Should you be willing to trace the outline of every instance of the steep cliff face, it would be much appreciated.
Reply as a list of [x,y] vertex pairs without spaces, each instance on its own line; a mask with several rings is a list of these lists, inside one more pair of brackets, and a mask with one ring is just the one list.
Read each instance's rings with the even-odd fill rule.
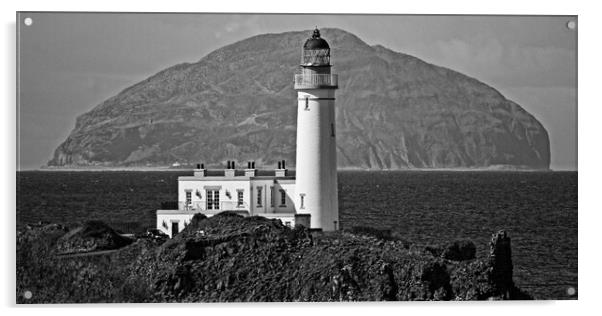
[[[224,160],[256,160],[259,166],[271,165],[284,158],[294,166],[296,130],[296,95],[292,83],[293,74],[299,62],[301,45],[311,32],[303,31],[255,36],[214,51],[197,62],[176,65],[124,90],[78,118],[74,130],[56,150],[50,166],[164,166],[174,162],[189,163],[204,161],[210,166],[221,165]],[[477,80],[448,69],[429,64],[417,58],[392,51],[381,46],[369,46],[354,35],[338,29],[322,29],[322,35],[331,45],[335,72],[339,74],[339,89],[337,93],[337,146],[339,168],[390,169],[423,168],[484,168],[504,165],[512,167],[548,169],[550,160],[548,135],[543,126],[519,105],[507,99],[494,89]]]

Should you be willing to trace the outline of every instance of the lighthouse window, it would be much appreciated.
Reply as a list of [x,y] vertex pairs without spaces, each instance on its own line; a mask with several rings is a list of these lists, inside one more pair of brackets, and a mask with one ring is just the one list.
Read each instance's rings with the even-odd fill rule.
[[286,191],[284,190],[280,190],[281,197],[281,201],[280,206],[282,207],[286,206]]
[[207,209],[210,210],[219,210],[219,191],[217,190],[208,190],[206,191],[207,203]]
[[334,137],[335,135],[335,130],[334,125],[335,124],[331,123],[331,136]]
[[243,207],[244,202],[243,193],[244,195],[243,190],[238,190],[237,193],[237,207]]
[[258,207],[262,207],[262,187],[257,187],[257,205]]
[[270,186],[270,206],[272,207],[274,206],[275,194],[274,190],[274,186]]
[[305,194],[300,194],[300,209],[304,209],[305,208],[304,206],[304,202]]
[[307,111],[311,110],[309,108],[309,98],[307,97],[305,97],[305,110]]

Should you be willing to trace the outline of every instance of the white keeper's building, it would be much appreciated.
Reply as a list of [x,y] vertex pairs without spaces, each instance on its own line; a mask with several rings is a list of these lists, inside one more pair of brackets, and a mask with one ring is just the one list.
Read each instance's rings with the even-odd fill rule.
[[224,211],[232,211],[245,216],[260,216],[281,220],[284,225],[302,225],[312,229],[327,231],[337,230],[339,226],[336,156],[335,117],[335,91],[338,87],[338,78],[336,74],[331,74],[330,48],[327,42],[320,37],[320,33],[317,28],[303,46],[301,64],[298,71],[294,76],[294,87],[297,92],[297,131],[296,172],[295,176],[290,176],[284,161],[279,161],[277,170],[256,170],[254,162],[247,162],[246,169],[237,169],[235,160],[227,161],[225,170],[206,170],[203,164],[199,164],[191,176],[178,177],[178,202],[171,205],[164,204],[161,210],[157,210],[157,228],[172,237],[185,227],[196,213],[200,213],[211,216]]

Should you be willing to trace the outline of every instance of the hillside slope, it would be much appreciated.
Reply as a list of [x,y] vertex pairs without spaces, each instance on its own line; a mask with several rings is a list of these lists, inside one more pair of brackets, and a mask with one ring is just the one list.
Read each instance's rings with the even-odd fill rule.
[[[296,95],[292,85],[293,74],[300,60],[300,47],[311,31],[303,31],[255,36],[216,50],[195,63],[183,63],[164,70],[126,89],[77,118],[75,129],[56,150],[49,166],[165,166],[177,161],[181,163],[205,162],[210,166],[221,165],[224,160],[246,161],[254,160],[261,166],[274,165],[278,160],[285,159],[294,167],[296,130]],[[549,140],[545,128],[519,105],[507,99],[492,87],[462,74],[380,46],[370,46],[352,34],[338,29],[322,29],[322,35],[331,45],[335,72],[339,74],[336,116],[338,168],[389,169],[433,168],[484,168],[501,165],[520,168],[547,169],[550,163]]]

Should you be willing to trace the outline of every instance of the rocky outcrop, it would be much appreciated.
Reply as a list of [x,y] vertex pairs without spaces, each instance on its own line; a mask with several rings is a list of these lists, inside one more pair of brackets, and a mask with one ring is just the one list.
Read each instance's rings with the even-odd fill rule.
[[[509,254],[503,242],[492,248],[491,256],[483,259],[447,260],[415,249],[385,233],[386,239],[373,237],[374,230],[360,229],[361,235],[344,232],[321,235],[312,235],[304,228],[291,229],[276,221],[257,217],[245,218],[232,214],[210,218],[199,218],[173,239],[162,245],[156,254],[150,254],[141,261],[148,264],[141,271],[159,271],[149,278],[153,293],[162,300],[177,301],[367,301],[381,300],[526,299],[530,297],[513,286],[511,269],[509,274],[502,271]],[[470,249],[469,243],[461,243],[459,249]]]
[[[243,217],[230,213],[222,213],[210,218],[196,216],[182,232],[167,242],[159,243],[149,239],[141,239],[112,253],[95,256],[57,256],[57,245],[66,239],[73,239],[74,235],[58,228],[35,228],[19,234],[17,240],[17,290],[28,290],[37,294],[32,302],[18,297],[19,302],[55,303],[94,302],[242,302],[339,301],[452,300],[531,299],[529,295],[516,288],[512,280],[512,268],[509,237],[504,233],[495,234],[491,246],[491,253],[481,258],[458,261],[435,256],[390,234],[364,229],[361,234],[342,232],[319,234],[300,227],[292,229],[275,220],[258,217]],[[381,234],[385,239],[373,237]]]
[[469,260],[476,258],[476,248],[475,244],[471,241],[467,240],[460,240],[452,243],[446,246],[442,252],[440,256],[448,260],[460,261]]
[[[56,150],[49,166],[165,166],[177,161],[189,165],[203,160],[210,167],[227,160],[242,162],[254,159],[261,166],[273,165],[283,158],[294,167],[296,128],[295,93],[292,86],[293,74],[300,57],[299,48],[310,32],[303,31],[255,36],[216,50],[195,63],[183,63],[164,70],[126,89],[77,118],[75,129]],[[340,74],[337,98],[337,154],[339,168],[386,169],[443,168],[548,169],[550,160],[548,135],[543,126],[519,105],[507,99],[492,87],[462,74],[380,46],[370,46],[354,35],[339,29],[323,29],[322,33],[332,46],[335,71]]]
[[471,260],[476,258],[476,245],[472,241],[468,240],[457,240],[453,242],[448,244],[443,247],[429,245],[424,248],[425,252],[429,253],[436,257],[440,257],[446,259],[446,260],[459,261]]
[[513,267],[511,255],[511,242],[505,231],[499,231],[498,233],[493,235],[490,244],[490,266],[491,264],[490,277],[491,283],[493,284],[498,292],[502,294],[503,298],[511,297],[511,293],[515,287],[512,277],[513,273]]
[[133,241],[116,233],[111,227],[100,221],[89,221],[73,229],[68,232],[58,240],[56,248],[59,254],[66,254],[81,253],[104,250],[111,250],[120,248],[130,244]]

